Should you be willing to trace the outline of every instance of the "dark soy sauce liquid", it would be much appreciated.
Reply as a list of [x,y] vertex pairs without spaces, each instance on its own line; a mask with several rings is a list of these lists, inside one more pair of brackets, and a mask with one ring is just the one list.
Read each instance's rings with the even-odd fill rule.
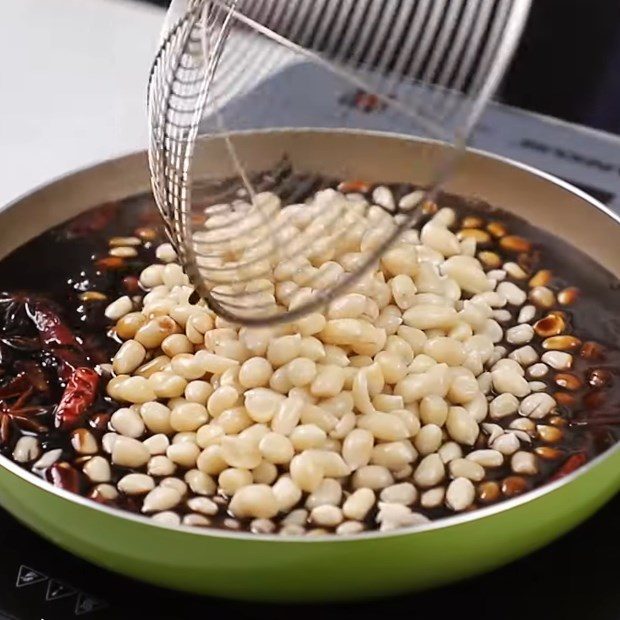
[[[164,240],[153,200],[148,194],[97,207],[46,232],[22,246],[0,262],[0,291],[6,291],[5,300],[18,291],[35,294],[56,302],[60,314],[82,343],[91,365],[109,362],[120,345],[110,330],[112,323],[103,315],[106,305],[125,293],[137,299],[145,294],[136,282],[141,270],[155,261],[155,247]],[[603,452],[620,439],[620,285],[617,278],[578,249],[512,215],[482,203],[450,195],[440,195],[439,206],[454,207],[460,220],[464,215],[479,215],[487,221],[497,220],[505,224],[511,233],[519,235],[533,242],[532,274],[540,268],[551,269],[555,277],[550,285],[556,292],[567,286],[578,287],[580,294],[576,304],[560,308],[566,315],[570,333],[581,339],[601,344],[604,352],[599,360],[585,359],[575,352],[572,373],[583,379],[583,387],[571,393],[574,398],[572,405],[559,405],[559,413],[567,421],[563,439],[554,446],[563,452],[563,458],[547,461],[539,459],[540,472],[536,475],[526,477],[528,490],[547,481],[571,454],[585,453],[589,459]],[[36,332],[23,311],[5,304],[0,307],[0,390],[18,372],[22,363],[35,361],[42,369],[50,388],[45,396],[34,395],[29,402],[43,408],[37,419],[47,428],[38,434],[43,450],[59,447],[64,451],[61,460],[75,463],[76,455],[65,433],[54,430],[52,421],[54,408],[62,394],[63,384],[58,381],[54,357],[35,348]],[[265,177],[258,190],[268,189],[275,180],[286,203],[299,202],[321,188],[338,185],[331,180],[296,174],[289,177],[284,193],[282,180]],[[109,415],[120,406],[106,397],[104,380],[97,399],[82,425],[100,438],[108,429]],[[108,259],[109,238],[132,236],[143,226],[154,232],[138,249],[138,257],[116,261]],[[238,184],[226,181],[208,188],[205,193],[215,203],[238,197]],[[9,459],[18,436],[32,432],[14,428],[9,441],[0,449]],[[609,378],[602,387],[588,384],[593,369],[605,370]],[[485,479],[501,480],[510,474],[509,465],[489,470]],[[114,503],[128,510],[140,510],[135,500],[121,495]],[[554,383],[555,372],[551,370],[543,380],[552,394],[563,390]],[[88,290],[105,294],[106,300],[84,301],[79,296]],[[415,508],[433,518],[451,514],[446,508],[427,510]],[[409,185],[393,185],[396,199],[414,189]],[[91,486],[80,472],[77,491],[86,494]],[[541,339],[537,337],[530,344],[542,355]],[[115,482],[129,470],[114,467]],[[226,515],[223,508],[212,524],[221,525]],[[486,447],[486,437],[481,434],[477,448]],[[31,346],[19,346],[19,337],[29,340]],[[503,325],[504,330],[517,323],[515,317]],[[519,347],[501,342],[509,351]],[[503,254],[503,260],[514,260],[514,255]],[[531,446],[546,445],[534,438]],[[516,415],[501,421],[505,427]]]

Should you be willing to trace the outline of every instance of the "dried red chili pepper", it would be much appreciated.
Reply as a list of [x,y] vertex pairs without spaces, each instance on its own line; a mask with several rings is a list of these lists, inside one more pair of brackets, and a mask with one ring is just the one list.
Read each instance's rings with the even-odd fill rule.
[[587,462],[587,455],[582,452],[571,455],[553,475],[550,479],[551,481],[563,478],[582,466]]
[[126,264],[123,258],[111,256],[107,256],[97,260],[95,264],[99,270],[118,270],[124,268]]
[[26,310],[30,319],[38,330],[41,343],[48,348],[59,346],[73,346],[79,349],[79,345],[74,335],[67,325],[63,322],[57,312],[52,309],[51,305],[40,299],[29,299],[26,303]]
[[26,310],[29,317],[38,331],[40,341],[43,347],[48,350],[57,358],[61,365],[59,375],[62,380],[67,381],[75,369],[86,364],[86,359],[80,344],[71,330],[63,321],[59,315],[48,302],[40,299],[29,299],[26,303]]
[[87,236],[104,229],[117,215],[120,205],[116,202],[110,202],[97,209],[88,211],[80,215],[68,224],[68,232],[75,236]]
[[83,415],[93,403],[95,399],[99,382],[99,376],[93,369],[86,367],[79,367],[74,370],[68,381],[64,392],[55,413],[54,422],[56,427],[65,430],[75,427]]

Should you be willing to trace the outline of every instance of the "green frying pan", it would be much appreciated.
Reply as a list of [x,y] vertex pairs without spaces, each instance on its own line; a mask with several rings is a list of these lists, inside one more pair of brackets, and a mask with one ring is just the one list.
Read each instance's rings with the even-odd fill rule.
[[[0,504],[28,526],[60,546],[103,567],[153,584],[214,596],[267,601],[312,601],[362,598],[436,586],[493,569],[545,545],[587,518],[620,489],[620,443],[566,478],[497,505],[395,532],[307,539],[158,525],[146,518],[94,503],[52,486],[0,456]],[[541,228],[547,228],[581,248],[620,277],[620,219],[596,201],[566,183],[522,165],[473,150],[465,155],[458,171],[446,188],[450,192],[477,197],[523,216]],[[287,152],[296,169],[371,181],[427,183],[446,145],[383,134],[308,130],[239,134],[235,139],[247,165],[254,170],[266,169]],[[98,204],[146,191],[149,186],[145,154],[141,153],[101,164],[61,179],[22,198],[0,212],[0,257],[52,226]],[[213,176],[231,175],[223,144],[216,140],[200,144],[197,160]]]

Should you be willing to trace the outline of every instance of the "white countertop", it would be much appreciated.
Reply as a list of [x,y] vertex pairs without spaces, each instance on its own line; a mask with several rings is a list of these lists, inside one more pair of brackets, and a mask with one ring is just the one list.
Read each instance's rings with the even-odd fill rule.
[[0,0],[0,207],[36,186],[68,172],[95,162],[146,147],[147,136],[145,107],[148,72],[163,22],[164,12],[158,8],[128,0]]

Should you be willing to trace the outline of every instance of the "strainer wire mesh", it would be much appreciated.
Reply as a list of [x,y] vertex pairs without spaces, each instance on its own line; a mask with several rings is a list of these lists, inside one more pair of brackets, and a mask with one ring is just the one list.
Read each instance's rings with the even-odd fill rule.
[[[421,214],[411,206],[394,221],[376,217],[375,205],[358,203],[355,210],[341,197],[323,194],[324,209],[317,209],[318,197],[313,204],[315,219],[295,237],[290,219],[275,197],[258,191],[227,127],[226,103],[250,91],[267,76],[287,65],[308,61],[362,91],[371,92],[377,101],[396,110],[411,123],[412,133],[450,141],[455,147],[436,172],[432,186],[419,195],[418,205],[430,198],[452,170],[461,149],[503,73],[518,40],[529,8],[529,0],[449,0],[398,2],[367,0],[334,2],[330,0],[191,0],[182,16],[170,27],[154,62],[149,83],[150,161],[154,195],[169,237],[198,295],[218,314],[229,321],[251,325],[266,325],[295,319],[328,303],[358,280]],[[349,234],[344,225],[366,227],[364,232],[385,224],[382,237],[352,270],[327,280],[320,268],[302,284],[313,292],[295,307],[282,307],[268,291],[276,262],[310,256],[316,244],[339,243]],[[192,200],[194,147],[206,113],[228,149],[232,172],[239,180],[236,197],[212,190],[199,218]],[[284,164],[270,175],[274,180],[269,189],[277,195],[294,180],[294,172]],[[409,97],[394,94],[404,79],[414,85]],[[229,201],[217,202],[223,194]]]

